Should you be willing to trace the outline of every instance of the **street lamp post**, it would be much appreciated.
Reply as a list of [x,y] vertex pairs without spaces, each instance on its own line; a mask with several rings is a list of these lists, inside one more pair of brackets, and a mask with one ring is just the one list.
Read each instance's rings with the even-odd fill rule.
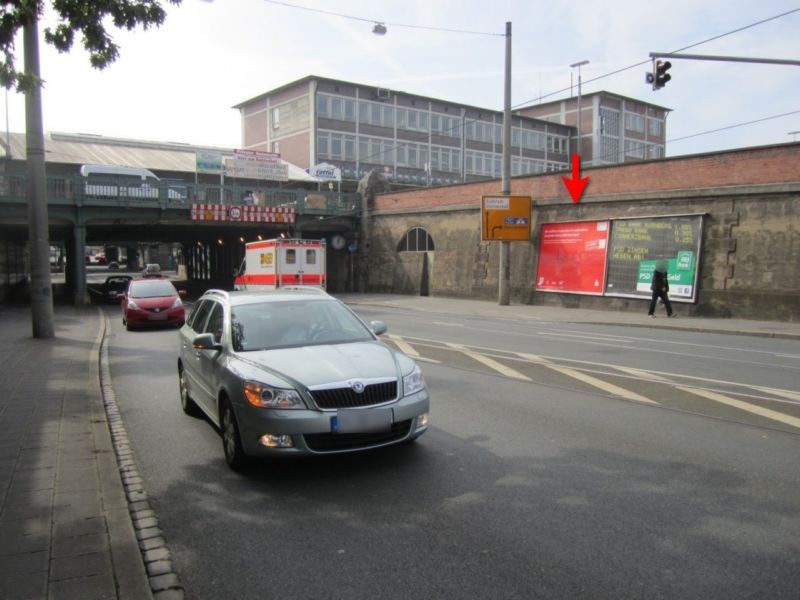
[[572,68],[578,67],[578,89],[577,108],[578,112],[577,119],[577,152],[580,157],[582,154],[582,118],[581,95],[581,67],[589,63],[588,59],[578,62],[569,65]]
[[[505,35],[504,109],[502,153],[502,173],[501,194],[508,196],[511,192],[511,58],[512,22],[506,22]],[[501,241],[498,295],[498,305],[508,305],[510,298],[510,241]],[[374,22],[373,33],[377,35],[385,35],[387,31],[385,24],[378,22]],[[362,214],[362,243],[366,242],[366,213]],[[587,64],[587,60],[579,64]],[[462,125],[462,136],[464,130]]]
[[[502,187],[501,194],[510,196],[511,188],[510,178],[511,174],[511,73],[511,22],[506,22],[506,32],[504,90],[503,144],[502,149]],[[508,305],[510,301],[510,241],[501,241],[500,256],[500,265],[498,299],[498,305]]]

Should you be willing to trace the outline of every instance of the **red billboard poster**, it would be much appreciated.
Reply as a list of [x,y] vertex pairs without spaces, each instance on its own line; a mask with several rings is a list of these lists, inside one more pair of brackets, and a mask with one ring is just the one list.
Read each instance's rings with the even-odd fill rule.
[[606,265],[609,229],[609,221],[586,221],[584,222],[554,223],[542,224],[536,281],[536,289],[540,291],[566,292],[573,293],[603,295],[605,288]]

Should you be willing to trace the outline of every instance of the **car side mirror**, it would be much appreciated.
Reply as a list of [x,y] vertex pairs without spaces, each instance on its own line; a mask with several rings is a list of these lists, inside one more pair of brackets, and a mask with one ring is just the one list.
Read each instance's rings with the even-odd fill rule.
[[124,299],[125,295],[124,293],[118,293],[116,297],[120,300]]
[[384,321],[370,321],[370,326],[373,332],[376,336],[380,336],[388,331],[388,329]]
[[181,289],[177,291],[179,292],[178,293],[181,298],[183,298],[187,296],[187,290]]
[[222,345],[216,342],[213,333],[203,333],[195,337],[193,341],[193,348],[200,350],[222,350]]

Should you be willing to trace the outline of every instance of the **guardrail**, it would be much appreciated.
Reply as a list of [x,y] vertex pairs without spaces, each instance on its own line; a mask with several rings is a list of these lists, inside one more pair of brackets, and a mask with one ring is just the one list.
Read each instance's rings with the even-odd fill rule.
[[[47,176],[46,189],[48,203],[118,207],[147,206],[156,202],[164,208],[189,210],[194,203],[234,205],[256,205],[275,207],[294,208],[297,215],[340,216],[358,216],[361,209],[361,196],[357,193],[343,193],[331,191],[260,187],[251,185],[235,184],[219,185],[169,181],[161,181],[156,185],[143,185],[138,182],[103,179],[94,180],[90,183],[80,176],[72,177]],[[0,202],[25,202],[27,188],[25,175],[0,173]]]

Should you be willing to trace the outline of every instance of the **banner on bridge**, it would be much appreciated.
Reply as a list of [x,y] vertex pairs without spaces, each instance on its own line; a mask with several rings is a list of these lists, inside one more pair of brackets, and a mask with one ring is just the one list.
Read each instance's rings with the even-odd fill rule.
[[200,204],[191,204],[191,219],[197,221],[253,222],[258,223],[282,223],[293,224],[295,220],[295,209],[288,207],[273,207],[242,205]]

